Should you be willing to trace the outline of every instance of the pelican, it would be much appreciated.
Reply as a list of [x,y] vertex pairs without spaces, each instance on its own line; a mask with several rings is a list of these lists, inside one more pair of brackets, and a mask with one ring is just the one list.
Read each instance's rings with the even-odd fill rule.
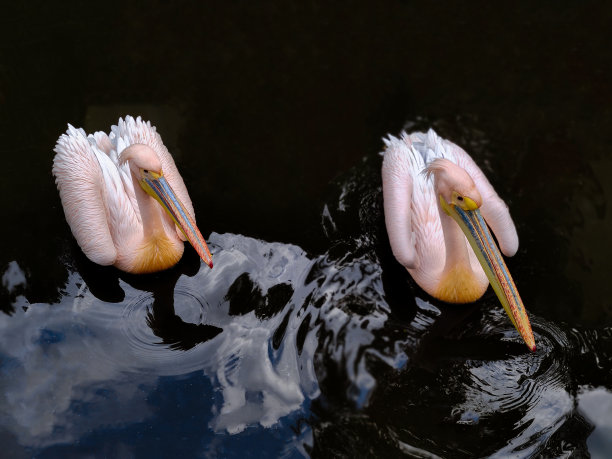
[[170,268],[181,259],[184,248],[184,241],[188,240],[205,263],[212,268],[212,258],[206,243],[195,223],[193,207],[184,183],[171,156],[154,126],[138,117],[126,116],[124,121],[121,117],[116,126],[112,126],[110,134],[99,132],[87,135],[83,129],[77,129],[69,124],[66,133],[60,136],[56,145],[52,171],[54,175],[67,221],[75,238],[85,254],[90,260],[101,265],[112,265],[123,271],[136,274],[154,272]]
[[390,136],[384,140],[382,175],[385,223],[394,257],[406,268],[417,284],[431,296],[448,303],[467,303],[476,301],[483,295],[490,283],[514,325],[529,348],[535,352],[535,342],[528,317],[517,289],[487,226],[493,230],[502,252],[507,256],[513,256],[518,248],[518,236],[507,206],[497,194],[481,170],[463,149],[451,142],[440,137],[431,129],[426,133],[401,133],[400,138]]

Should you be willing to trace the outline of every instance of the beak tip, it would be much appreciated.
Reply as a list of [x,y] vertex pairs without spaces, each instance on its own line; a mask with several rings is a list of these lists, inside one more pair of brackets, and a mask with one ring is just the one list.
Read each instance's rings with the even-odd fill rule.
[[532,353],[536,351],[536,347],[535,340],[532,335],[531,337],[528,338],[524,340],[525,342],[525,343]]

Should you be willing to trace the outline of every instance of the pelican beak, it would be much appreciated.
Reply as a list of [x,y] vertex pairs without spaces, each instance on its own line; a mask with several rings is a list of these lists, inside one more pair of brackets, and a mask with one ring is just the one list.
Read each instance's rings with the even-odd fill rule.
[[144,190],[151,196],[157,200],[160,204],[168,213],[181,231],[194,248],[204,262],[211,268],[213,267],[212,257],[207,245],[194,220],[189,214],[166,180],[163,175],[149,171],[145,176],[141,178],[140,183]]
[[441,205],[445,212],[458,223],[469,242],[490,282],[496,294],[515,327],[531,351],[536,351],[535,342],[529,319],[519,294],[498,248],[475,202],[469,198],[465,198],[463,208],[454,204],[449,204],[440,196]]

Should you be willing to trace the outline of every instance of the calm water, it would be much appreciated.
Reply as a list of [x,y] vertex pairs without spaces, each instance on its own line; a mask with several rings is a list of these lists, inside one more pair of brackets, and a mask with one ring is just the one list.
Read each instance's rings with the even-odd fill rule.
[[[6,7],[0,21],[0,148],[4,162],[0,173],[5,217],[0,240],[0,436],[2,457],[394,457],[400,455],[423,457],[610,457],[612,450],[612,266],[607,239],[612,232],[612,72],[607,31],[612,15],[609,8],[519,5],[505,12],[486,3],[452,11],[440,5],[354,3],[350,7],[316,3],[197,4],[178,10],[169,4],[107,4],[86,8],[77,3],[61,11],[45,3]],[[430,127],[467,149],[509,205],[522,243],[517,255],[507,261],[531,317],[538,350],[530,354],[490,290],[476,305],[446,306],[423,293],[391,255],[383,225],[379,154],[384,134]],[[50,172],[53,144],[68,122],[90,130],[106,129],[124,114],[141,115],[156,125],[186,180],[200,227],[214,254],[214,270],[202,265],[191,248],[173,270],[149,276],[130,276],[89,263],[71,237]]]

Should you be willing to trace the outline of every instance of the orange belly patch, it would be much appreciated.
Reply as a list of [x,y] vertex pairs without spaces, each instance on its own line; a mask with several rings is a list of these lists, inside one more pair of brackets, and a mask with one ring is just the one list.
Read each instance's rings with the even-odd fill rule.
[[131,272],[136,273],[150,273],[167,269],[175,265],[180,259],[183,253],[183,243],[178,244],[168,239],[164,233],[160,235],[155,235],[147,239],[137,251],[137,252]]
[[488,285],[488,281],[483,285],[474,274],[470,267],[462,265],[457,265],[445,271],[433,296],[443,301],[450,303],[469,303],[478,300],[484,293]]

